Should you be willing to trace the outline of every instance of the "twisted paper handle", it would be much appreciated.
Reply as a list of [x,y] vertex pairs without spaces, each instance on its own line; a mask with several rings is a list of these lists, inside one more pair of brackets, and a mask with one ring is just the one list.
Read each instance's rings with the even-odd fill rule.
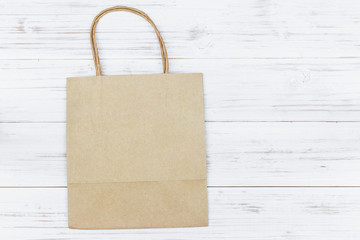
[[101,76],[102,75],[101,70],[101,68],[99,56],[96,39],[95,36],[96,28],[97,24],[101,17],[102,17],[108,13],[118,11],[125,11],[133,13],[142,17],[148,21],[153,27],[156,33],[158,40],[160,44],[161,53],[162,57],[163,69],[164,74],[169,72],[169,65],[166,47],[161,35],[153,21],[152,21],[148,15],[141,11],[137,9],[123,6],[116,6],[114,7],[108,8],[99,13],[94,19],[91,26],[90,37],[93,56],[97,76]]

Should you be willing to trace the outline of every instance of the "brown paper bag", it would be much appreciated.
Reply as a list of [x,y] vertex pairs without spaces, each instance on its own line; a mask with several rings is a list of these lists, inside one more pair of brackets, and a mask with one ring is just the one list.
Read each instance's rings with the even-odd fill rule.
[[[146,14],[136,9],[124,7],[114,7],[101,12],[94,20],[91,30],[91,40],[97,76],[67,78],[67,157],[68,179],[68,216],[70,228],[92,229],[207,226],[208,222],[204,115],[202,74],[197,73],[183,74],[169,74],[166,47],[155,25]],[[102,76],[95,34],[96,24],[102,16],[113,11],[128,11],[144,17],[154,28],[160,43],[164,69],[164,74],[108,76]]]

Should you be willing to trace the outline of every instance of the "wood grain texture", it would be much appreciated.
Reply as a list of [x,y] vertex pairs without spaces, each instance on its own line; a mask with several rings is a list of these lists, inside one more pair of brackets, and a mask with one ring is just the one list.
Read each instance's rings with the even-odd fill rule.
[[291,189],[275,188],[209,188],[209,227],[193,228],[158,229],[114,230],[76,230],[67,228],[67,189],[63,188],[57,189],[49,189],[0,189],[1,196],[0,201],[0,231],[4,239],[36,239],[40,240],[55,239],[149,239],[169,239],[173,240],[184,239],[247,239],[251,240],[268,239],[307,239],[312,240],[325,239],[329,240],[348,239],[358,239],[360,235],[358,224],[360,220],[360,211],[358,205],[360,198],[359,188],[332,189],[302,188]]
[[[259,123],[243,122],[239,123],[223,122],[211,122],[206,124],[207,158],[208,186],[360,186],[360,155],[359,148],[360,132],[355,130],[360,128],[360,123],[275,123],[267,122]],[[0,163],[0,186],[6,187],[13,186],[66,186],[66,178],[65,123],[0,123],[1,142],[0,155],[3,159]]]
[[[170,61],[171,71],[176,73],[185,72],[204,72],[205,111],[206,121],[360,121],[360,85],[358,81],[360,74],[360,59],[313,59],[309,60],[297,59],[244,60],[240,59],[174,59]],[[70,77],[95,75],[92,60],[0,60],[0,75],[4,77],[0,82],[0,122],[65,122],[66,94],[66,78]],[[160,57],[159,59],[130,59],[115,60],[103,59],[102,64],[105,75],[124,74],[137,74],[160,73],[162,69]]]
[[[0,239],[192,239],[309,240],[335,239],[358,240],[360,236],[358,221],[360,214],[359,199],[360,171],[360,86],[359,82],[360,72],[360,8],[357,0],[295,0],[291,1],[271,0],[257,1],[215,0],[147,0],[124,0],[117,2],[110,0],[0,0],[0,234]],[[123,5],[139,8],[148,14],[157,25],[164,38],[170,58],[170,73],[204,72],[205,110],[206,118],[210,227],[203,228],[94,231],[77,231],[67,229],[66,183],[65,120],[66,95],[65,78],[70,77],[95,75],[90,46],[89,31],[92,18],[103,9],[116,5]],[[105,16],[99,23],[97,34],[104,75],[160,73],[162,69],[158,42],[151,26],[139,17],[126,13],[116,13]]]
[[[360,56],[359,42],[360,35],[356,29],[360,29],[358,0],[345,0],[340,2],[335,0],[320,0],[290,1],[284,2],[280,0],[264,1],[244,0],[246,1],[224,0],[219,3],[215,1],[201,0],[168,1],[158,0],[147,1],[133,0],[124,0],[120,2],[109,0],[100,1],[76,0],[53,0],[49,3],[42,0],[18,0],[10,4],[3,0],[0,6],[2,36],[1,41],[2,53],[0,59],[90,59],[89,30],[92,19],[102,9],[118,4],[136,7],[147,13],[159,27],[169,51],[169,57],[176,58],[317,58],[351,58]],[[126,57],[156,57],[160,56],[156,37],[150,25],[137,16],[124,13],[114,13],[106,16],[99,22],[98,31],[100,54],[111,58]]]

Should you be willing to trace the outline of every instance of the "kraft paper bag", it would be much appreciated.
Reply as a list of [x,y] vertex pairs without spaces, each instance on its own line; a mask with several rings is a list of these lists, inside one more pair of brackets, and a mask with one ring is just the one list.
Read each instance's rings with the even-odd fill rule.
[[[68,179],[68,219],[70,228],[91,229],[173,227],[185,227],[208,226],[206,163],[203,88],[202,73],[168,74],[168,58],[164,42],[155,25],[146,14],[136,9],[124,7],[114,7],[105,10],[95,17],[91,30],[91,41],[97,76],[67,78],[67,157]],[[164,74],[108,76],[102,76],[95,34],[96,24],[102,16],[113,11],[127,11],[142,16],[154,27],[160,43],[164,69]]]

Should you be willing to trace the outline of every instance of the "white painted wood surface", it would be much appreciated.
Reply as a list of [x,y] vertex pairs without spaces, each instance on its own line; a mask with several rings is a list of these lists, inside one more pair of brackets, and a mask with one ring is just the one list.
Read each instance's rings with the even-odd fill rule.
[[[360,31],[360,3],[355,0],[295,0],[291,1],[271,0],[257,1],[215,0],[147,0],[100,1],[90,0],[0,0],[0,239],[251,239],[267,240],[282,239],[360,239]],[[89,231],[68,230],[67,226],[65,129],[66,99],[65,78],[72,76],[89,76],[94,74],[89,38],[89,27],[94,16],[103,9],[118,4],[139,8],[149,14],[161,32],[168,48],[171,72],[203,72],[204,78],[210,227],[204,228]],[[137,74],[161,72],[160,50],[153,29],[142,19],[127,13],[115,13],[105,16],[99,23],[97,36],[104,74]]]
[[1,189],[0,208],[1,234],[19,239],[148,239],[152,240],[165,239],[177,240],[182,239],[247,239],[251,240],[266,239],[309,239],[313,240],[324,239],[330,240],[347,239],[356,239],[360,218],[360,213],[358,205],[360,200],[360,192],[353,188],[298,188],[294,189],[284,188],[209,188],[209,210],[210,226],[197,228],[153,229],[118,230],[76,230],[67,228],[67,192],[65,188],[35,188],[31,189]]
[[[354,59],[228,59],[170,59],[170,67],[172,72],[203,72],[205,81],[205,112],[207,121],[360,121],[360,86],[359,82],[360,70],[360,58]],[[2,76],[8,76],[0,82],[1,109],[0,122],[65,122],[66,93],[65,82],[66,77],[73,76],[85,76],[94,75],[93,60],[86,60],[0,60]],[[160,59],[130,59],[102,60],[104,72],[108,74],[122,74],[157,73],[162,71],[162,67]],[[155,41],[153,46],[157,46]]]
[[[356,131],[360,126],[360,122],[342,123],[296,122],[292,123],[286,122],[208,122],[206,125],[208,186],[360,186],[360,153],[359,149],[360,131]],[[66,176],[65,123],[0,123],[1,145],[0,154],[3,158],[0,170],[0,184],[5,187],[14,186],[66,186]]]

